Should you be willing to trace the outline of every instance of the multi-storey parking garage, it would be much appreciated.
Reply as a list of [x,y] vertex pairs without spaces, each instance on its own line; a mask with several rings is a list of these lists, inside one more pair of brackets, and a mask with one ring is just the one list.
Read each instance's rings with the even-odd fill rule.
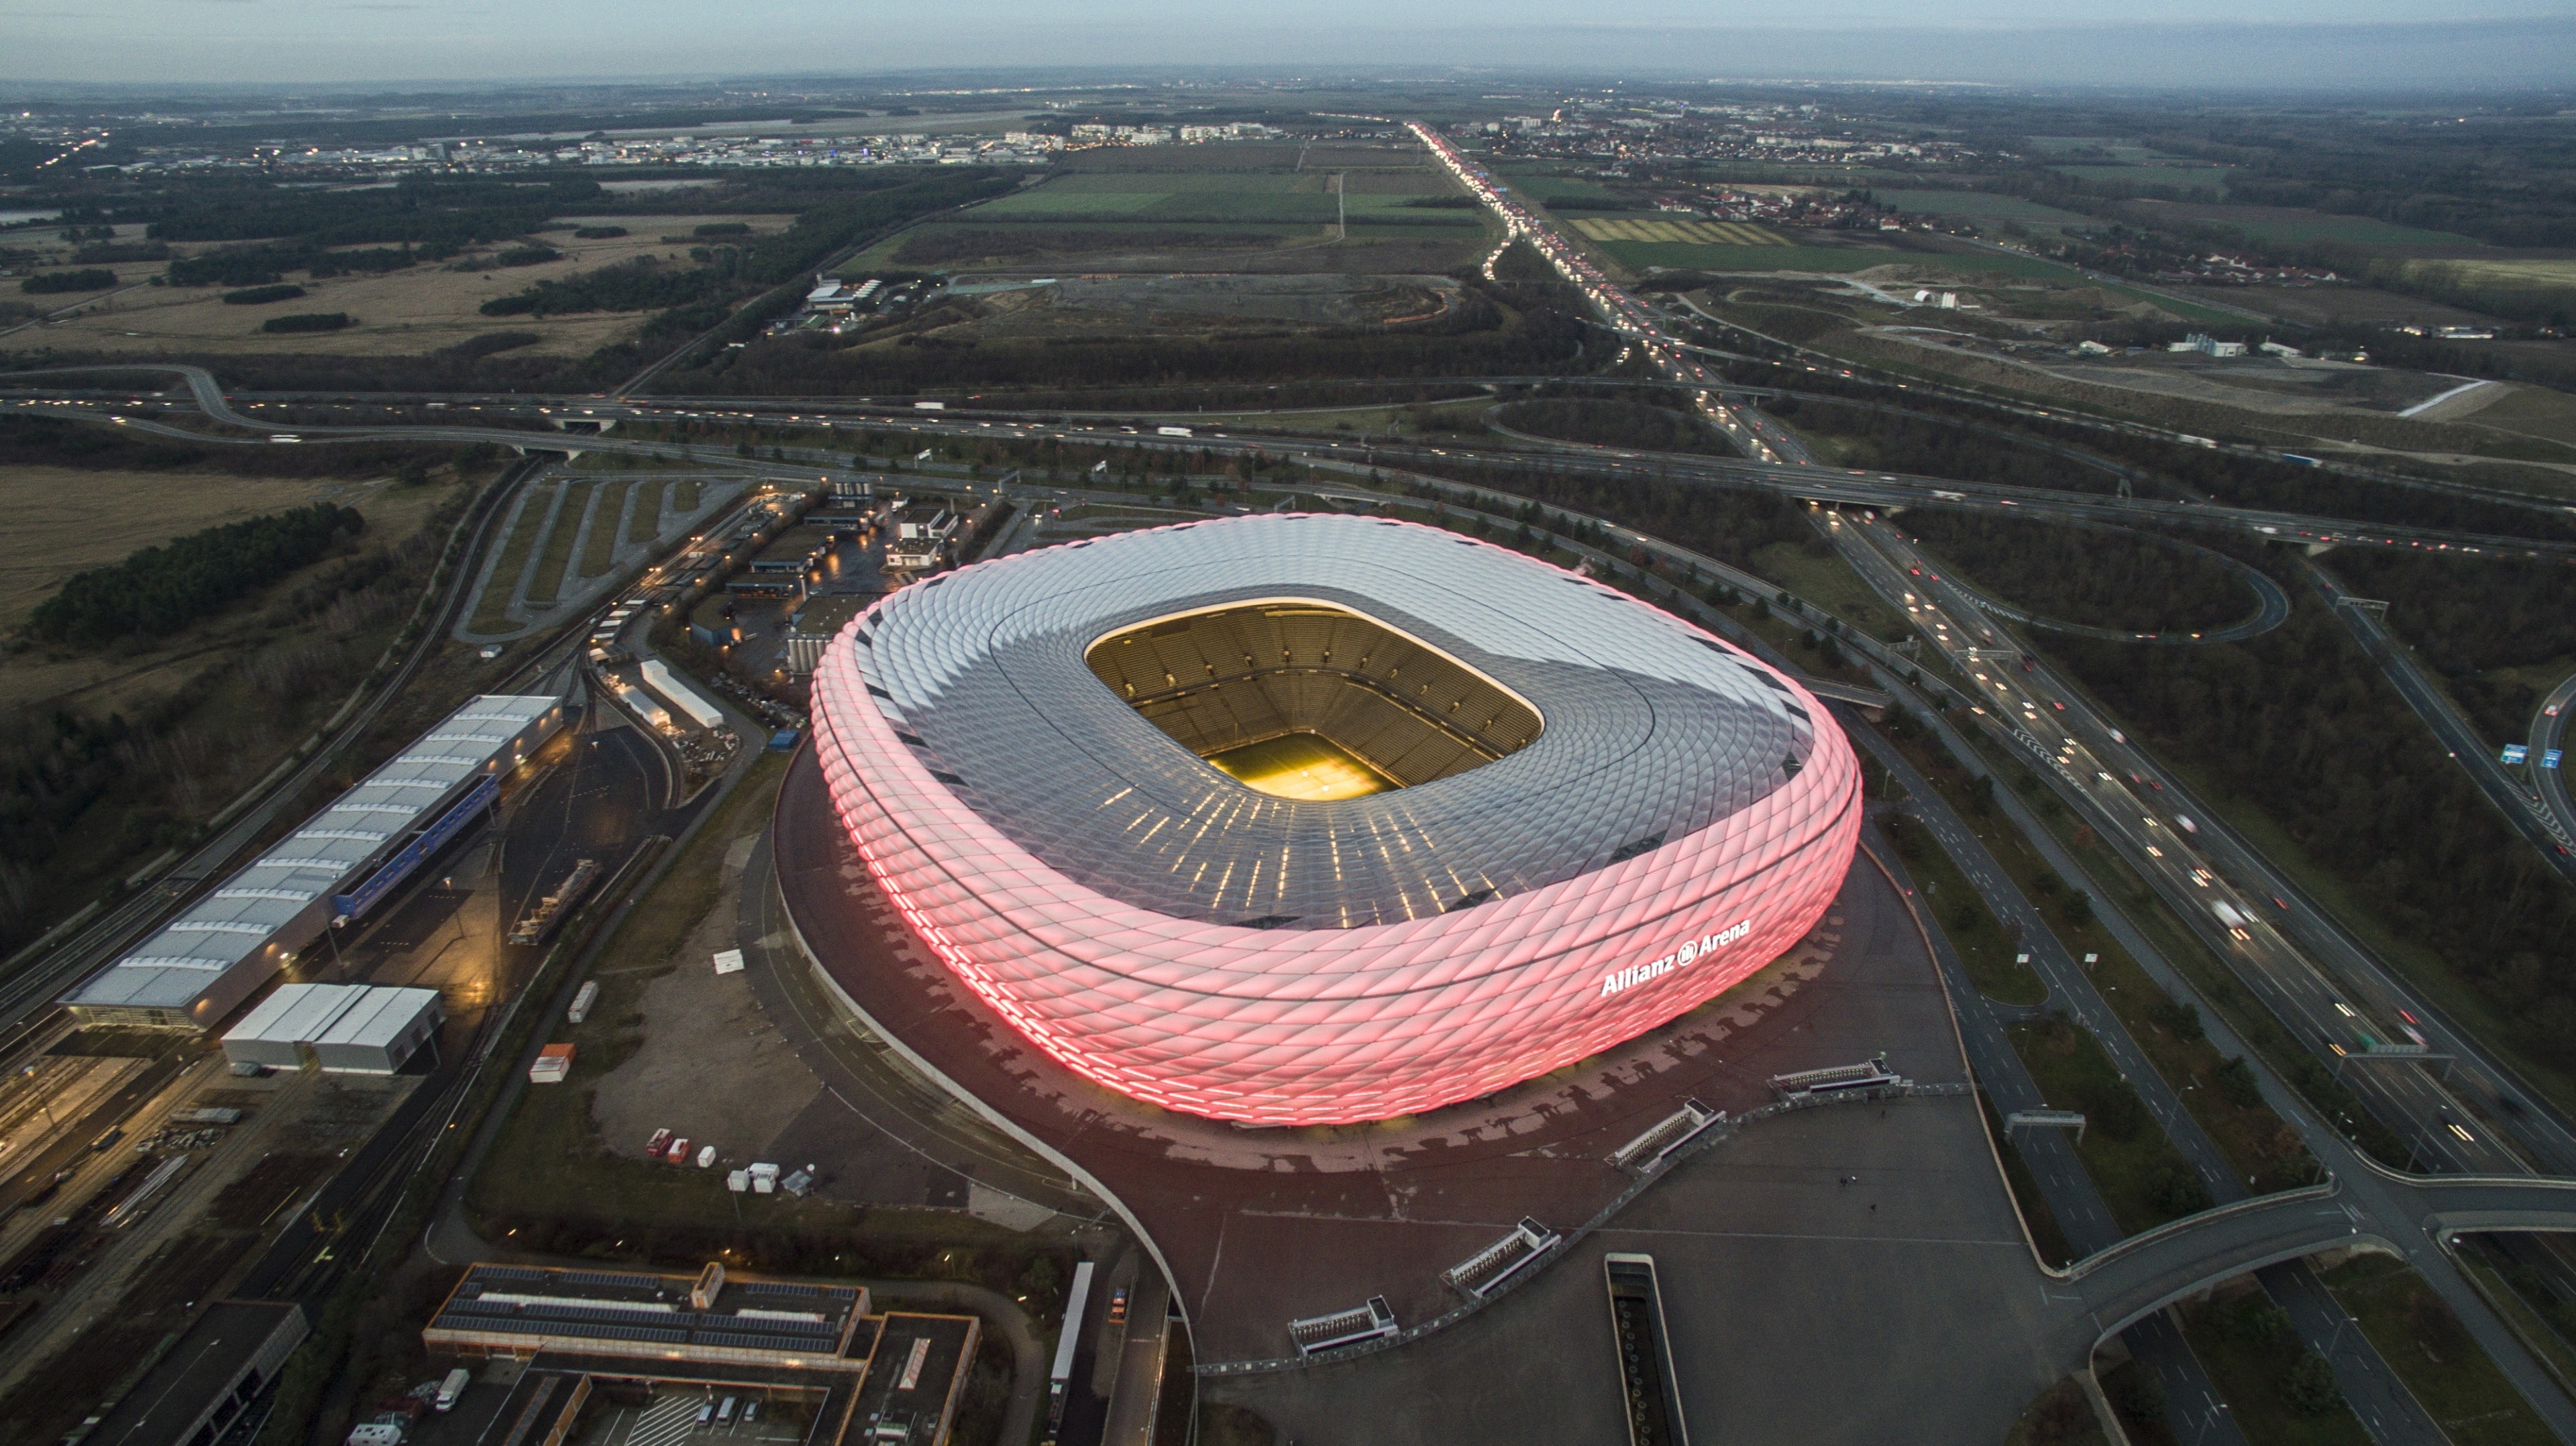
[[1844,878],[1861,818],[1857,766],[1847,743],[1809,694],[1758,661],[1623,593],[1494,546],[1389,519],[1279,515],[1190,524],[1023,554],[933,579],[890,596],[836,638],[816,673],[817,748],[839,814],[876,882],[926,947],[1013,1027],[1069,1069],[1136,1098],[1210,1117],[1274,1124],[1348,1122],[1417,1112],[1514,1085],[1657,1027],[1740,981],[1809,931]]

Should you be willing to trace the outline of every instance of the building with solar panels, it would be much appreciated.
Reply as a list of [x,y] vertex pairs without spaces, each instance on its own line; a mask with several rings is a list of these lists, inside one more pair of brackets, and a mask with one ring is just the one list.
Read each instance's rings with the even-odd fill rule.
[[825,787],[870,876],[924,946],[1007,1023],[1066,1068],[1132,1097],[1211,1118],[1279,1125],[1388,1119],[1495,1092],[1636,1037],[1737,984],[1809,932],[1842,884],[1861,823],[1861,782],[1850,745],[1809,693],[1752,656],[1624,593],[1500,547],[1390,518],[1273,515],[1218,520],[1096,539],[987,562],[901,589],[852,622],[823,653],[814,681],[815,739]]

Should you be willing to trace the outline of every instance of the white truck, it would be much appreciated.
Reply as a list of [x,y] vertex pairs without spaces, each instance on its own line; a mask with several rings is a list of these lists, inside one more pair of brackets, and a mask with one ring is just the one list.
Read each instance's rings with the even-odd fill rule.
[[441,1382],[433,1403],[434,1410],[442,1414],[453,1410],[471,1381],[471,1372],[466,1368],[461,1366],[451,1370]]
[[1165,425],[1156,427],[1157,436],[1188,438],[1195,435],[1191,427]]

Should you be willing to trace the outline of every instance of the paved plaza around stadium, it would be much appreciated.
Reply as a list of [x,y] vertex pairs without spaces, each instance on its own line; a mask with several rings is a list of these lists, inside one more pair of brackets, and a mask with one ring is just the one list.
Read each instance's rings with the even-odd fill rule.
[[[1736,1113],[1768,1101],[1770,1075],[1886,1054],[1891,1068],[1925,1084],[1966,1078],[1942,989],[1901,897],[1866,857],[1857,861],[1824,921],[1809,938],[1722,998],[1619,1049],[1479,1101],[1378,1125],[1255,1129],[1164,1111],[1094,1085],[1047,1059],[967,991],[903,927],[858,860],[809,752],[792,769],[779,804],[771,855],[794,928],[830,980],[882,1035],[1110,1191],[1166,1262],[1187,1309],[1201,1362],[1261,1360],[1291,1353],[1286,1323],[1385,1296],[1403,1322],[1428,1320],[1459,1303],[1439,1273],[1495,1241],[1524,1215],[1566,1231],[1593,1217],[1630,1182],[1606,1157],[1689,1098]],[[1975,1238],[2020,1240],[1972,1114],[1969,1135],[1923,1134],[1908,1172],[1938,1180],[1960,1171],[1990,1190],[1995,1211]],[[1766,1132],[1807,1138],[1804,1128],[1777,1121],[1757,1124],[1718,1157],[1763,1149]],[[1893,1118],[1930,1121],[1955,1106],[1920,1100],[1895,1106]],[[1811,1171],[1829,1182],[1858,1162],[1820,1157]],[[1504,1314],[1527,1312],[1526,1291],[1495,1307]],[[1580,1275],[1580,1265],[1558,1263],[1549,1272]]]

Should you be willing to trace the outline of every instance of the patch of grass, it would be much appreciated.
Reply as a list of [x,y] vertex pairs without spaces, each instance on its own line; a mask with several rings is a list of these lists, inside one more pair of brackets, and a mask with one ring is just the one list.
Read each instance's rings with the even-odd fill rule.
[[2576,1313],[2555,1298],[2534,1270],[2504,1258],[2484,1237],[2470,1237],[2453,1256],[2465,1275],[2522,1342],[2536,1356],[2564,1388],[2576,1382],[2576,1350],[2560,1321],[2576,1324]]
[[2206,188],[2223,190],[2233,173],[2231,168],[2215,166],[2082,165],[2061,165],[2049,168],[2061,174],[2085,180],[2109,182],[2142,188],[2169,187],[2180,189]]
[[2362,1254],[2322,1275],[2324,1283],[2456,1446],[2548,1446],[2557,1439],[2478,1345],[2448,1306],[2402,1261],[2380,1254]]
[[600,497],[597,514],[582,551],[578,575],[583,579],[598,578],[609,571],[620,540],[622,514],[628,498],[640,484],[628,482],[613,484]]
[[584,515],[599,484],[591,481],[568,482],[563,503],[556,513],[528,592],[528,601],[532,604],[550,603],[557,599],[573,580],[566,572],[571,565],[573,545],[579,535]]
[[704,484],[697,479],[685,479],[672,484],[676,489],[672,505],[674,510],[684,515],[695,512],[701,504],[701,495]]
[[[2371,1438],[2349,1408],[2338,1399],[2329,1411],[2305,1412],[2290,1399],[2289,1383],[2309,1352],[2289,1326],[2284,1312],[2258,1291],[2249,1296],[2178,1308],[2186,1338],[2247,1438],[2267,1446],[2370,1446]],[[2256,1321],[2268,1316],[2276,1321],[2270,1331],[2258,1333]]]
[[2020,197],[1981,192],[1940,189],[1873,189],[1872,196],[1881,204],[1917,214],[2088,226],[2099,224],[2089,217],[2042,205]]
[[2008,1433],[2005,1446],[2106,1446],[2106,1439],[2086,1394],[2079,1382],[2070,1377],[2056,1382],[2037,1397]]
[[1980,897],[1957,862],[1934,842],[1927,831],[1911,823],[1896,832],[1899,852],[1920,883],[1927,914],[1956,950],[1973,984],[1984,997],[2007,1004],[2034,1008],[2048,998],[2047,986],[2030,966],[2015,961],[2020,948]]
[[2076,1150],[2123,1232],[2133,1234],[2206,1208],[2211,1202],[2197,1175],[2165,1135],[2138,1094],[2092,1035],[2064,1018],[2054,1018],[2011,1026],[2007,1033],[2051,1108],[2078,1110],[2089,1118]]
[[1865,582],[1839,554],[1827,549],[1819,553],[1805,543],[1774,543],[1755,553],[1751,569],[1780,583],[1794,595],[1818,605],[1849,624],[1860,626],[1878,639],[1901,638],[1909,631],[1906,621]]
[[635,511],[626,529],[625,542],[629,545],[640,545],[651,541],[658,532],[662,504],[669,491],[670,484],[661,482],[638,483],[642,490],[637,499]]
[[1623,264],[1642,271],[1651,268],[1729,272],[1799,271],[1825,273],[1853,272],[1884,265],[1950,260],[1879,248],[1828,248],[1791,245],[1775,246],[1707,245],[1689,243],[1608,241],[1593,244]]
[[474,632],[486,633],[502,631],[512,626],[507,610],[520,573],[541,532],[553,492],[564,484],[557,481],[524,489],[518,516],[502,546],[500,555],[476,604],[471,626]]

